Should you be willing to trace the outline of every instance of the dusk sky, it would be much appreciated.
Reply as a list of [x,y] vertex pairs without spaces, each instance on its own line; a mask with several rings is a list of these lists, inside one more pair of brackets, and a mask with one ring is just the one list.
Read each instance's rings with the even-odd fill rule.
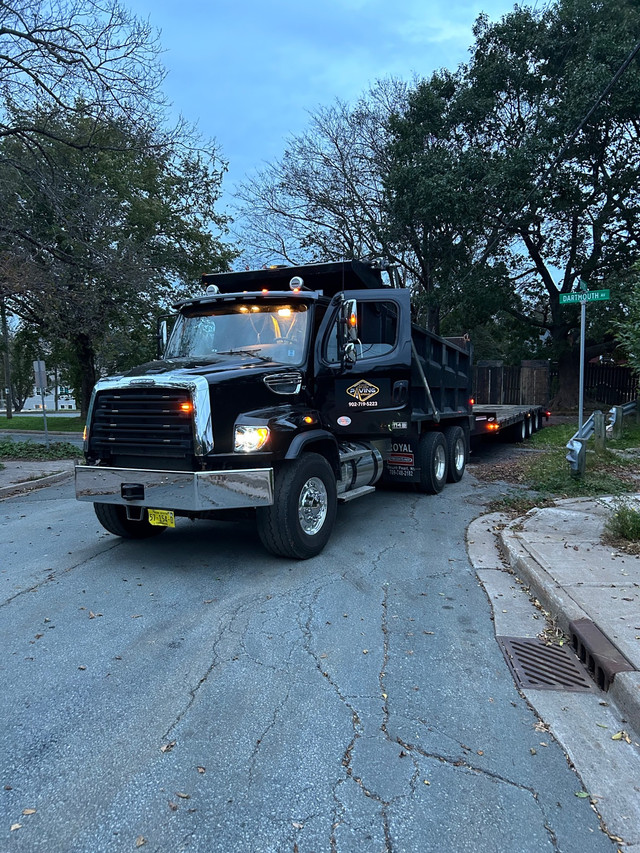
[[282,154],[287,138],[305,130],[309,112],[338,98],[352,102],[376,80],[390,75],[410,80],[414,74],[425,76],[441,66],[453,69],[468,57],[474,21],[483,10],[495,21],[513,8],[513,0],[306,0],[181,0],[123,0],[137,16],[146,19],[161,32],[165,66],[170,71],[164,88],[176,111],[197,124],[205,137],[215,137],[230,167],[224,183],[225,199],[232,194],[234,183]]

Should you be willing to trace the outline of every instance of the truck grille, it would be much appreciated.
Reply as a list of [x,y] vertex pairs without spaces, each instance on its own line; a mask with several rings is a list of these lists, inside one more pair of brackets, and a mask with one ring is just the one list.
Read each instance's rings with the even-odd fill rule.
[[193,420],[191,395],[186,388],[122,388],[99,391],[94,404],[89,442],[90,452],[99,457],[119,455],[183,458],[193,455]]

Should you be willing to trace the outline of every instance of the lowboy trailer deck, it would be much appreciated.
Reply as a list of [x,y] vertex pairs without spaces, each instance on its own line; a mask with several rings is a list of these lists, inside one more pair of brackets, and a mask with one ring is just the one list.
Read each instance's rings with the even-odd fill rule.
[[544,406],[494,405],[473,405],[473,426],[471,434],[472,439],[482,436],[500,434],[514,441],[524,441],[543,426],[543,421],[549,419],[550,413]]

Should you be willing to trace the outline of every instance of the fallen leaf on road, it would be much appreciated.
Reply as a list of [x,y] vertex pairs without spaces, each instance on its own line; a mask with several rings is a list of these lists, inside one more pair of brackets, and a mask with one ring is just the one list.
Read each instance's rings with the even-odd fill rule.
[[89,611],[89,619],[94,619],[96,615],[91,611]]
[[201,766],[198,766],[197,769],[198,773],[203,774],[205,773],[205,767]]
[[147,843],[147,839],[142,836],[138,836],[136,839],[136,847],[139,848],[145,844]]
[[589,793],[584,791],[577,791],[579,792],[575,792],[575,796],[579,798],[587,798],[589,797]]
[[176,745],[176,741],[174,740],[162,746],[161,747],[161,752],[166,753],[166,752],[170,752],[175,746]]
[[190,799],[191,795],[187,793],[179,792],[175,792],[177,797],[181,798],[182,799]]
[[168,801],[168,805],[171,810],[173,811],[177,811],[179,807],[177,803],[175,803],[172,801]]
[[631,740],[627,732],[622,730],[612,736],[611,740],[619,741],[623,740],[631,745]]
[[36,813],[36,809],[32,808],[24,808],[22,812],[23,815],[31,815]]
[[142,618],[142,614],[137,614],[130,617],[133,619]]
[[88,668],[84,665],[79,665],[78,668],[79,670],[83,671],[87,669]]
[[10,830],[10,831],[14,831],[19,829],[22,825],[19,823],[15,823],[11,825]]
[[302,829],[304,825],[303,823],[297,822],[292,822],[293,827],[297,829]]

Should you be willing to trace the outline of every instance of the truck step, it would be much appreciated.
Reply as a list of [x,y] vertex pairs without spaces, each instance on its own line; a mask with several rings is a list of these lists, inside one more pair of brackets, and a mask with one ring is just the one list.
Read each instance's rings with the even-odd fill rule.
[[363,486],[356,489],[348,491],[338,495],[338,501],[342,503],[348,502],[364,495],[375,491],[375,486]]

